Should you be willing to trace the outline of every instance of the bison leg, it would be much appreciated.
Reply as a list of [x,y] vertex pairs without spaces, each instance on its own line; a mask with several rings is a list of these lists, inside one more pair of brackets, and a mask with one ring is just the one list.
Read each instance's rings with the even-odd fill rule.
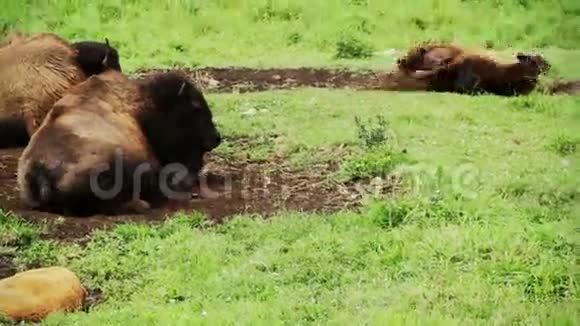
[[0,148],[10,148],[23,147],[27,145],[29,140],[29,136],[27,130],[25,122],[22,118],[14,117],[8,118],[0,118]]
[[133,213],[138,214],[143,214],[150,210],[151,209],[151,205],[146,201],[139,199],[134,199],[124,204],[121,208],[121,212],[123,212],[129,214]]

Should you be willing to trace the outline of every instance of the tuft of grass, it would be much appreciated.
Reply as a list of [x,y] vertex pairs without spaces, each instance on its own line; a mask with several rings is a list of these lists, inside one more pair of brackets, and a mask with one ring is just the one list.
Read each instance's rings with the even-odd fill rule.
[[12,213],[0,209],[0,247],[25,247],[38,240],[42,230],[40,227],[25,222]]
[[343,162],[340,173],[351,180],[368,179],[376,177],[384,178],[389,174],[400,164],[405,163],[408,161],[405,153],[392,151],[391,147],[384,146],[358,154],[353,155],[351,158]]
[[574,137],[567,135],[559,135],[553,139],[549,146],[550,150],[551,149],[560,155],[565,156],[570,155],[575,153],[578,145],[580,144],[580,138]]
[[353,59],[370,58],[372,55],[374,50],[371,45],[357,38],[350,36],[344,36],[336,42],[335,58],[340,59]]

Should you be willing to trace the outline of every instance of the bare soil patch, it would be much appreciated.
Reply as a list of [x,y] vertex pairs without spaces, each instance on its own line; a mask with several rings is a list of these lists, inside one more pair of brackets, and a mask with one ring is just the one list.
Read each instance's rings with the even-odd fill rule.
[[[404,91],[428,91],[429,88],[426,81],[419,80],[409,75],[404,74],[397,70],[387,71],[334,69],[324,68],[266,68],[262,69],[242,67],[210,67],[196,68],[178,67],[177,69],[186,73],[204,92],[213,93],[227,93],[232,92],[241,93],[300,88],[304,87],[363,90]],[[538,87],[539,91],[549,94],[564,94],[575,95],[580,94],[580,81],[576,80],[565,81],[561,80]],[[167,71],[163,69],[139,70],[135,75],[139,77],[154,73]]]
[[22,149],[0,150],[0,207],[11,211],[28,221],[36,223],[47,222],[49,231],[45,238],[64,240],[79,240],[87,236],[95,229],[106,229],[118,223],[132,222],[149,223],[158,223],[178,212],[198,211],[207,215],[210,220],[220,222],[226,217],[239,214],[258,214],[266,218],[282,210],[313,212],[329,212],[356,207],[360,196],[353,185],[347,185],[332,181],[329,175],[338,168],[337,163],[327,162],[313,165],[301,170],[290,167],[283,158],[273,157],[262,162],[245,163],[231,158],[208,155],[202,176],[200,186],[194,189],[194,199],[186,203],[175,204],[152,210],[146,214],[134,215],[95,215],[88,217],[63,217],[55,214],[27,209],[20,203],[16,180],[17,162]]
[[[225,67],[221,68],[211,67],[197,68],[193,69],[182,67],[178,69],[187,73],[205,92],[236,92],[241,93],[305,87],[349,89],[362,90],[426,90],[426,84],[416,80],[410,76],[406,76],[398,72],[363,70],[352,71],[343,69],[313,68],[272,68],[258,69],[242,67]],[[165,70],[159,69],[152,70],[143,70],[136,73],[139,77]]]

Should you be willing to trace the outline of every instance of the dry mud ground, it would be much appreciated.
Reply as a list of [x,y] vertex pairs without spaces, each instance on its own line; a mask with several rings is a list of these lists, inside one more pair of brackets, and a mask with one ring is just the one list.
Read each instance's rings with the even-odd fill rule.
[[[208,67],[195,69],[185,68],[178,68],[190,76],[205,92],[234,92],[241,93],[305,87],[331,88],[365,90],[425,90],[425,84],[414,79],[394,71],[378,71],[364,70],[352,71],[341,69],[313,68],[281,68],[259,69],[240,67],[225,67],[221,68]],[[159,69],[137,71],[135,76],[143,76],[165,70]]]
[[172,214],[179,212],[198,211],[206,214],[211,221],[220,222],[226,217],[238,214],[259,214],[267,218],[282,209],[313,212],[329,212],[356,207],[361,195],[354,186],[331,181],[327,176],[338,168],[337,163],[329,162],[311,166],[306,170],[291,169],[282,159],[274,158],[268,161],[247,163],[243,163],[214,155],[208,155],[201,180],[206,190],[202,192],[198,186],[194,191],[194,197],[190,202],[154,209],[146,214],[136,215],[96,215],[88,217],[71,217],[65,216],[59,219],[60,215],[26,209],[19,200],[16,178],[17,162],[22,149],[0,150],[0,207],[11,211],[28,221],[35,222],[48,222],[48,232],[46,238],[68,241],[81,239],[90,234],[91,230],[107,228],[119,222],[137,222],[154,223],[162,221]]

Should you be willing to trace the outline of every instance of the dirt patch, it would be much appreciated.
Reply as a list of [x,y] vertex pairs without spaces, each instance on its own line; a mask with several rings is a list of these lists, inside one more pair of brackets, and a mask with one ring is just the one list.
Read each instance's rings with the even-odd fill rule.
[[16,267],[14,266],[12,262],[13,256],[11,255],[0,254],[0,279],[3,279],[11,276],[14,275],[17,271]]
[[[259,69],[240,67],[227,67],[221,68],[205,67],[196,69],[184,68],[177,68],[185,72],[206,92],[236,92],[240,93],[306,87],[350,89],[363,90],[426,90],[426,84],[396,72],[392,72],[365,70],[351,71],[343,69],[309,68],[275,68]],[[165,71],[165,70],[140,70],[135,74],[139,77],[153,73]]]
[[[306,87],[341,89],[367,90],[402,91],[428,91],[428,83],[402,73],[397,70],[387,71],[360,70],[354,71],[343,69],[313,68],[270,68],[260,69],[241,67],[226,67],[220,68],[212,67],[194,68],[180,67],[176,68],[186,73],[204,92],[213,93],[235,92],[240,93],[299,88]],[[538,88],[550,94],[566,94],[575,95],[580,94],[580,81],[557,81]],[[134,76],[140,77],[159,72],[168,71],[163,69],[139,70]]]
[[0,150],[0,207],[12,211],[26,220],[37,223],[47,222],[49,232],[44,237],[61,240],[80,240],[96,229],[107,229],[118,223],[127,222],[158,223],[177,212],[198,211],[204,213],[213,221],[220,222],[226,217],[239,214],[257,214],[268,217],[282,210],[288,210],[314,212],[329,212],[356,207],[360,196],[354,187],[332,181],[328,176],[338,167],[336,163],[328,162],[312,165],[306,170],[293,169],[281,158],[274,157],[263,162],[245,163],[229,158],[210,154],[207,158],[207,164],[202,175],[201,186],[194,190],[194,199],[189,202],[156,209],[141,215],[96,215],[88,217],[66,217],[44,212],[30,210],[22,206],[19,198],[16,179],[17,162],[22,149]]

